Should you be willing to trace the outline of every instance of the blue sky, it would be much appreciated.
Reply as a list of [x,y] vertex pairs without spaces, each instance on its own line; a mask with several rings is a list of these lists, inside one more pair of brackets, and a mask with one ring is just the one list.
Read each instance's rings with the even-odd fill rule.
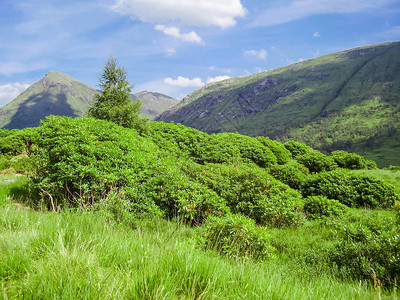
[[101,69],[108,57],[112,54],[128,72],[128,80],[135,86],[133,92],[145,90],[164,93],[180,99],[189,93],[212,81],[255,73],[341,50],[377,43],[400,40],[400,1],[388,0],[168,0],[0,0],[0,107],[10,101],[28,86],[41,78],[51,70],[65,73],[96,88]]

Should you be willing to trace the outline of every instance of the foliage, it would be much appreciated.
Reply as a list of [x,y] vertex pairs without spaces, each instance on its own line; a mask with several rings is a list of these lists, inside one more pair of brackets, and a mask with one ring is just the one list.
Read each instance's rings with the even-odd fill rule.
[[282,165],[288,163],[291,157],[291,154],[289,150],[287,150],[283,144],[277,141],[271,139],[267,137],[260,136],[256,138],[259,141],[265,146],[269,148],[273,153],[277,159],[277,163]]
[[316,172],[329,171],[333,170],[337,168],[337,164],[335,162],[331,157],[327,156],[321,152],[313,149],[307,145],[299,142],[293,141],[289,141],[284,144],[285,148],[289,150],[295,160],[307,167],[309,171],[314,173]]
[[310,172],[314,173],[317,172],[329,171],[333,170],[337,168],[337,165],[333,159],[317,150],[311,150],[304,154],[296,156],[296,160],[308,168]]
[[273,258],[275,250],[269,243],[269,236],[268,232],[265,228],[256,226],[254,220],[253,220],[241,215],[229,214],[223,217],[212,217],[208,218],[205,224],[204,243],[204,248],[215,250],[227,257],[238,259],[247,259],[264,260]]
[[282,145],[290,152],[293,158],[295,158],[298,156],[306,154],[312,150],[312,148],[306,145],[306,144],[291,140],[292,141],[288,141]]
[[110,57],[103,68],[103,72],[99,80],[99,84],[102,90],[100,94],[95,94],[93,101],[93,105],[88,112],[88,116],[113,122],[127,128],[133,128],[141,132],[148,130],[146,120],[140,118],[141,101],[132,102],[130,94],[132,87],[126,78],[127,72],[120,66],[115,58]]
[[310,196],[304,199],[304,211],[309,219],[316,219],[324,216],[328,217],[341,216],[348,210],[348,207],[340,203],[338,200],[330,199],[324,196]]
[[309,177],[302,187],[303,196],[322,195],[334,199],[339,200],[341,203],[351,207],[386,208],[391,207],[395,202],[399,200],[399,196],[395,192],[392,186],[382,181],[370,176],[353,174],[342,170],[335,170],[335,171],[319,173],[313,175]]
[[38,133],[37,128],[26,128],[19,130],[15,129],[11,130],[0,130],[0,154],[8,156],[16,156],[22,153],[27,151],[36,141],[39,137]]
[[353,278],[357,280],[366,279],[374,283],[375,287],[386,286],[395,286],[400,279],[400,241],[399,232],[400,228],[384,218],[370,217],[357,218],[357,220],[346,220],[341,223],[337,227],[339,231],[339,242],[330,254],[331,259],[340,269],[344,276]]
[[229,165],[209,164],[204,166],[192,167],[187,169],[188,174],[197,181],[200,182],[216,192],[220,197],[226,200],[227,205],[232,212],[242,214],[255,220],[257,224],[267,225],[279,227],[284,226],[297,226],[301,224],[304,218],[301,213],[302,205],[302,198],[300,194],[288,186],[273,178],[266,170],[248,165]]
[[154,142],[162,148],[166,150],[171,151],[177,156],[184,156],[190,158],[194,161],[201,164],[208,163],[227,163],[240,160],[238,161],[252,162],[262,167],[276,164],[276,158],[272,151],[254,138],[234,133],[226,133],[207,135],[209,134],[179,124],[156,122],[152,122],[150,126],[151,130],[151,136]]
[[134,213],[164,214],[168,216],[181,215],[190,221],[199,222],[206,216],[206,212],[210,214],[215,211],[219,214],[225,211],[223,202],[217,195],[200,184],[190,181],[179,168],[179,161],[168,159],[168,154],[158,148],[150,139],[139,136],[137,132],[105,121],[88,118],[78,118],[74,119],[51,116],[44,121],[38,131],[42,138],[38,144],[39,148],[34,152],[36,164],[36,173],[33,179],[33,186],[48,208],[55,209],[59,206],[76,206],[84,208],[100,201],[105,201],[109,195],[121,197],[133,203],[128,205]]
[[261,167],[266,167],[277,163],[277,159],[271,150],[258,140],[254,138],[243,135],[236,133],[220,133],[222,134],[214,135],[214,137],[223,143],[232,143],[239,151],[242,158],[246,161],[251,161]]
[[343,168],[352,169],[376,169],[377,167],[375,162],[367,160],[364,157],[354,153],[350,153],[342,150],[338,150],[331,153],[331,157],[335,160],[339,167]]
[[274,178],[290,186],[291,188],[299,190],[305,181],[310,171],[306,167],[294,160],[293,160],[288,163],[283,165],[276,165],[269,167],[268,171]]

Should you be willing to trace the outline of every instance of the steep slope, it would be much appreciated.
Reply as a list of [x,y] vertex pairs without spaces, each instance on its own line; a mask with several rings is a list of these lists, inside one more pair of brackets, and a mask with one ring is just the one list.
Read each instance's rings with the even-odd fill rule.
[[314,147],[327,152],[338,149],[358,152],[368,158],[377,160],[380,165],[400,164],[400,97],[400,42],[392,42],[353,49],[323,56],[277,69],[249,76],[235,78],[208,85],[186,97],[176,106],[160,115],[156,120],[163,121],[175,121],[208,132],[235,131],[252,136],[264,135],[283,141],[293,139],[305,142]]
[[[95,94],[98,93],[95,89],[77,80],[68,75],[59,72],[51,71],[38,81],[32,85],[13,100],[4,106],[0,108],[0,128],[11,129],[21,129],[27,127],[34,127],[40,125],[40,120],[49,115],[57,115],[75,117],[84,115],[88,109]],[[133,95],[132,96],[133,101],[142,100],[142,114],[151,119],[176,104],[179,101],[163,94],[144,91]]]
[[68,116],[72,117],[81,116],[88,108],[92,99],[96,92],[93,88],[63,73],[51,71],[38,81],[32,85],[13,100],[0,109],[0,128],[12,129],[16,128],[18,129],[37,126],[40,124],[40,120],[51,114],[55,115]]

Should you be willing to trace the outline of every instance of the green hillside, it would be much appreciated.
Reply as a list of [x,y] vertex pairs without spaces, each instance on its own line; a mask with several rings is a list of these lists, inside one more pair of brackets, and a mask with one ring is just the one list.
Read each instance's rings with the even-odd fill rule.
[[16,98],[4,106],[0,108],[0,128],[15,129],[13,128],[22,129],[20,128],[39,126],[40,120],[51,114],[74,117],[81,116],[87,110],[96,91],[92,88],[80,82],[65,74],[52,71],[28,88]]
[[[89,107],[94,96],[97,92],[95,89],[77,80],[68,75],[59,72],[51,71],[38,81],[29,87],[12,101],[0,108],[0,128],[11,129],[19,129],[38,126],[41,120],[50,115],[56,115],[73,117],[84,116]],[[163,94],[144,91],[131,96],[134,101],[142,100],[142,115],[151,119],[176,104],[179,101]]]
[[267,136],[281,141],[294,140],[301,141],[326,152],[342,149],[358,153],[375,160],[382,166],[400,163],[400,102],[400,42],[392,42],[353,49],[323,56],[276,69],[249,76],[234,78],[208,85],[188,96],[172,109],[165,112],[155,120],[173,121],[211,133],[216,132],[237,132],[251,136]]

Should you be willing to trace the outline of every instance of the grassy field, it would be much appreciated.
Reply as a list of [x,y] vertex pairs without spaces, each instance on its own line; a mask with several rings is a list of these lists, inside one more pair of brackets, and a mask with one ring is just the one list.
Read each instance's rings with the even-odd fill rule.
[[[397,289],[387,292],[358,281],[337,279],[322,266],[306,264],[306,260],[292,259],[297,249],[310,248],[310,255],[314,253],[312,247],[317,247],[319,237],[329,238],[330,231],[318,230],[318,223],[309,222],[300,230],[288,229],[271,229],[271,238],[276,247],[284,249],[275,260],[263,262],[233,260],[222,257],[210,250],[201,249],[196,242],[202,228],[187,226],[177,221],[169,221],[162,219],[141,220],[129,225],[111,221],[100,213],[73,211],[64,211],[60,213],[35,211],[20,204],[16,200],[23,195],[24,187],[27,181],[24,176],[0,175],[0,294],[3,299],[27,298],[44,299],[248,299],[398,299]],[[284,247],[291,243],[292,248]]]

